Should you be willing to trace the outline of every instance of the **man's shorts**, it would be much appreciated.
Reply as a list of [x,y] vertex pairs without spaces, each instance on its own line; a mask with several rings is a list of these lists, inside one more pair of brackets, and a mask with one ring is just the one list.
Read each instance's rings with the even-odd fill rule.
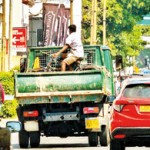
[[67,57],[67,58],[63,60],[67,65],[70,65],[75,62],[80,58],[75,56],[69,56],[71,57]]

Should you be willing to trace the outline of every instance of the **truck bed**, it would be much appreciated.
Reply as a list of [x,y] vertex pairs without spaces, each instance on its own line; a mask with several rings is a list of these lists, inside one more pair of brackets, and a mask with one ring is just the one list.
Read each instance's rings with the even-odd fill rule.
[[[27,68],[26,72],[22,73],[15,73],[15,95],[19,102],[24,104],[49,103],[67,103],[84,102],[89,101],[98,102],[102,101],[105,95],[111,95],[113,91],[112,89],[113,85],[111,66],[110,52],[107,47],[95,46],[84,46],[84,57],[81,63],[82,68],[87,67],[86,69],[82,69],[78,71],[58,71],[54,69],[54,71],[50,70],[46,72],[38,72],[34,71],[34,64],[36,64],[36,60],[38,60],[39,68],[47,67],[47,63],[53,59],[49,56],[58,51],[61,47],[35,47],[29,49],[29,52],[27,64]],[[61,55],[60,58],[56,60],[51,64],[53,68],[58,68],[61,63]]]

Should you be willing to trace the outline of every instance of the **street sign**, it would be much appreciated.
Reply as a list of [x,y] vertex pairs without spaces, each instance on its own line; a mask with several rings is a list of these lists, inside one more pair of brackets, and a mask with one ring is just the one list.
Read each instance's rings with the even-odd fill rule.
[[18,48],[26,48],[26,33],[27,35],[26,28],[24,27],[15,27],[13,28],[13,32],[12,43],[13,47]]

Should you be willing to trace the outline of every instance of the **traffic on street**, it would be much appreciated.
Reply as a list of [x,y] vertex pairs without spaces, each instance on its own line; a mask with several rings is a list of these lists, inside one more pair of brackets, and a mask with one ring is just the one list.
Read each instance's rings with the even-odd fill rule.
[[77,149],[98,150],[145,150],[150,149],[150,43],[150,4],[149,0],[66,0],[24,0],[20,1],[10,0],[0,0],[0,149],[12,150],[39,149],[63,149],[73,150]]

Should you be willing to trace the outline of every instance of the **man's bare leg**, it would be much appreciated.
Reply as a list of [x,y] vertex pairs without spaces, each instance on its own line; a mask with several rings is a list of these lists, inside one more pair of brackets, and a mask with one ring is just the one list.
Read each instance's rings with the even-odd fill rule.
[[61,66],[61,71],[66,71],[66,64],[63,60]]

